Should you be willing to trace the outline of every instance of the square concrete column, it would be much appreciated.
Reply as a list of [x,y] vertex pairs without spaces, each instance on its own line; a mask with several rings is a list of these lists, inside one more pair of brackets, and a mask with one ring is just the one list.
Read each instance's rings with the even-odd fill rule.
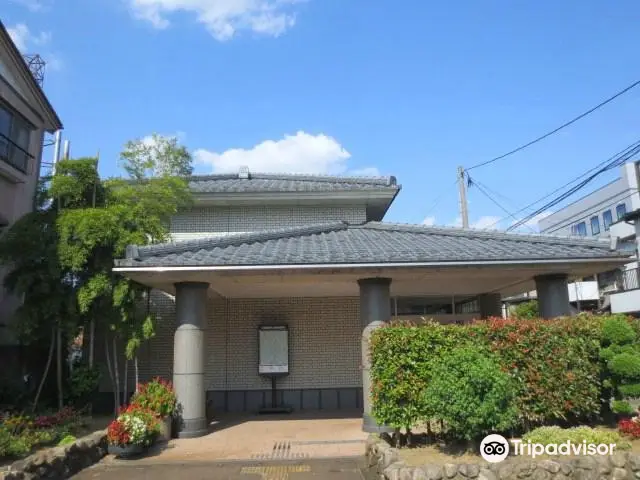
[[486,319],[492,317],[502,317],[502,308],[501,295],[498,293],[486,293],[478,296],[478,303],[480,314],[481,319]]
[[538,302],[539,313],[542,318],[548,319],[563,316],[570,315],[571,311],[568,288],[568,275],[564,274],[549,274],[535,277]]
[[184,282],[175,284],[176,294],[175,298],[177,327],[174,338],[174,359],[173,380],[178,402],[178,413],[179,421],[178,438],[190,438],[202,436],[208,434],[208,428],[206,416],[206,398],[204,379],[205,351],[205,335],[208,283]]
[[362,357],[363,410],[363,431],[371,433],[393,432],[392,428],[378,425],[371,415],[371,361],[369,353],[370,347],[370,337],[374,330],[382,326],[389,321],[391,317],[390,290],[391,278],[367,278],[358,280],[360,295],[360,316],[363,328],[361,349]]

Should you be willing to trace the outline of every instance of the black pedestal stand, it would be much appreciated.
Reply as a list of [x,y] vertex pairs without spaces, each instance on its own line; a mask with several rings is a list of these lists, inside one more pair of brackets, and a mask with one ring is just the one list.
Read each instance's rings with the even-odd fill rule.
[[258,413],[261,414],[269,414],[290,413],[293,411],[292,407],[281,404],[279,406],[277,399],[277,394],[276,383],[277,375],[271,375],[272,386],[271,393],[272,400],[271,403],[271,407],[265,407],[260,409]]

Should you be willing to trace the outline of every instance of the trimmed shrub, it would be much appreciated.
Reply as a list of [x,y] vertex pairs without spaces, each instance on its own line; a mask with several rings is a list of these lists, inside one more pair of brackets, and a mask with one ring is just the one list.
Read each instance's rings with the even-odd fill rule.
[[387,326],[375,331],[371,337],[372,375],[372,413],[378,422],[397,428],[410,428],[418,422],[429,417],[425,409],[423,392],[431,378],[433,369],[441,360],[445,354],[465,342],[464,329],[454,329],[433,322],[420,327],[404,322],[392,322]]
[[617,388],[623,396],[629,398],[636,398],[640,397],[640,384],[627,384],[621,385]]
[[564,429],[558,426],[543,426],[535,429],[523,435],[523,442],[539,443],[543,445],[564,443],[568,441],[577,444],[584,442],[591,444],[616,444],[618,448],[628,447],[622,440],[618,432],[610,430],[583,426]]
[[631,416],[634,412],[634,408],[627,401],[621,400],[615,400],[611,402],[611,410],[615,413],[619,415],[624,415]]
[[513,403],[515,389],[508,374],[503,372],[495,358],[472,347],[465,347],[455,349],[445,354],[441,362],[434,367],[431,380],[425,389],[424,398],[425,409],[430,418],[444,421],[448,429],[448,433],[455,438],[472,440],[491,432],[507,430],[517,422],[517,412]]
[[453,349],[466,347],[492,353],[501,371],[511,377],[515,394],[514,400],[519,422],[522,427],[597,416],[600,410],[601,379],[600,345],[602,317],[582,315],[578,317],[552,320],[496,319],[465,325],[444,325],[430,323],[418,326],[397,321],[375,331],[371,336],[372,414],[379,423],[398,428],[411,428],[419,422],[433,420],[433,412],[426,403],[424,392],[433,380],[435,371]]
[[636,333],[627,318],[619,315],[615,315],[603,321],[602,330],[602,345],[606,346],[614,344],[619,345],[623,345],[631,343],[636,340]]
[[640,355],[629,353],[622,353],[614,356],[608,363],[609,369],[613,375],[622,379],[640,379]]

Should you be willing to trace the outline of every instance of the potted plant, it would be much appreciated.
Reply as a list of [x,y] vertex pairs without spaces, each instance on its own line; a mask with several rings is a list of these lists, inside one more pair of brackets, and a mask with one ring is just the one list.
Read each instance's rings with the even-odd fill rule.
[[109,425],[107,433],[108,449],[109,453],[117,456],[121,458],[128,458],[136,456],[144,452],[153,442],[158,433],[158,423],[153,413],[140,408],[136,405],[131,405],[120,412],[117,418]]
[[173,415],[176,409],[177,399],[172,383],[157,377],[151,381],[138,386],[138,390],[134,395],[132,399],[132,403],[144,409],[154,413],[160,419],[158,440],[169,441],[172,437],[172,433]]

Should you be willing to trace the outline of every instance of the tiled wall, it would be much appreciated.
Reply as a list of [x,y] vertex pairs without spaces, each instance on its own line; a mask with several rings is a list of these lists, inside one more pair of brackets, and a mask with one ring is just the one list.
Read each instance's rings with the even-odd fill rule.
[[355,205],[330,207],[324,206],[302,205],[294,206],[195,207],[174,217],[171,222],[170,229],[172,235],[175,240],[192,239],[216,233],[222,234],[255,231],[338,221],[343,221],[354,224],[364,223],[366,219],[366,209],[364,205],[359,206]]
[[[270,399],[271,380],[258,376],[258,326],[264,324],[285,323],[289,326],[290,374],[278,380],[278,389],[288,391],[293,400],[312,405],[324,404],[334,406],[340,402],[354,406],[360,401],[355,398],[361,387],[360,352],[361,331],[358,298],[293,298],[271,299],[232,299],[216,298],[209,301],[206,337],[206,387],[209,392],[234,392],[250,404],[263,398]],[[139,353],[139,365],[141,382],[156,376],[172,378],[173,356],[173,336],[175,329],[175,310],[172,298],[158,291],[153,291],[152,304],[157,316],[155,337],[144,344]],[[102,391],[111,391],[108,375],[104,374]],[[246,392],[255,392],[247,398]]]

